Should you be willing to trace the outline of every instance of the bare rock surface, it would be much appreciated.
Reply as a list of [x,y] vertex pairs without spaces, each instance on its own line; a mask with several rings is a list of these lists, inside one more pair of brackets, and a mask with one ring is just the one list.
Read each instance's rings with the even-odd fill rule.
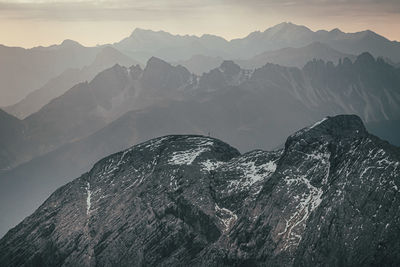
[[400,264],[399,198],[400,194],[400,150],[368,133],[358,116],[342,115],[327,118],[290,136],[282,150],[268,152],[257,150],[243,154],[222,141],[209,137],[189,135],[176,135],[156,138],[105,158],[95,164],[92,170],[55,191],[34,213],[0,239],[0,266],[272,266],[395,266]]

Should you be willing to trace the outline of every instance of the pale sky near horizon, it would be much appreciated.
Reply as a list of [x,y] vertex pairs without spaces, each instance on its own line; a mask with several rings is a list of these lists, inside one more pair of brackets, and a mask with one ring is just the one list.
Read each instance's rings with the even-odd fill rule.
[[256,30],[263,30],[281,22],[287,21],[306,26],[313,30],[338,28],[346,32],[355,32],[370,29],[384,36],[390,40],[400,41],[400,0],[0,0],[0,44],[11,46],[32,47],[40,45],[47,46],[53,44],[60,43],[65,39],[72,39],[88,46],[117,42],[130,35],[135,28],[140,28],[167,31],[174,34],[188,34],[201,35],[205,33],[218,35],[228,39],[241,38]]

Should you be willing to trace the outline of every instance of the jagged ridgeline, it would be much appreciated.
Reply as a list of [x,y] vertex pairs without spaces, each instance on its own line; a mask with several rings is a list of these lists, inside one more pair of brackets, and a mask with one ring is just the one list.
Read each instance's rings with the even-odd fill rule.
[[178,135],[157,138],[110,156],[96,163],[92,170],[55,191],[39,209],[3,237],[0,242],[0,266],[307,266],[398,266],[400,262],[399,208],[400,204],[400,149],[368,133],[358,116],[341,115],[325,119],[290,136],[281,150],[269,152],[257,150],[244,154],[224,142],[210,137]]

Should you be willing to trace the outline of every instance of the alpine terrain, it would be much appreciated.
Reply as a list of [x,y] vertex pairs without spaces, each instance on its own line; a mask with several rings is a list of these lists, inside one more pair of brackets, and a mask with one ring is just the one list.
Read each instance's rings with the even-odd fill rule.
[[[243,153],[257,148],[270,150],[283,146],[286,137],[295,131],[324,117],[342,114],[356,114],[365,122],[368,130],[395,145],[400,145],[398,121],[400,117],[400,70],[365,52],[353,61],[344,59],[336,65],[320,60],[309,61],[303,68],[288,67],[272,64],[268,64],[254,70],[243,69],[232,61],[223,61],[219,67],[199,76],[192,74],[183,66],[175,66],[155,57],[151,58],[143,69],[139,66],[125,67],[118,65],[100,72],[92,81],[77,84],[62,95],[52,100],[41,109],[22,120],[16,118],[4,112],[0,114],[1,137],[0,142],[0,214],[0,237],[36,209],[57,188],[90,169],[94,163],[108,155],[144,141],[164,135],[181,134],[211,135],[227,142]],[[14,209],[9,209],[9,203],[15,205]]]
[[171,135],[150,140],[100,160],[90,171],[55,191],[35,212],[6,234],[0,241],[0,266],[387,266],[398,266],[400,262],[400,149],[368,133],[359,117],[351,114],[326,118],[289,136],[283,148],[275,151],[255,150],[244,154],[218,139],[196,135]]

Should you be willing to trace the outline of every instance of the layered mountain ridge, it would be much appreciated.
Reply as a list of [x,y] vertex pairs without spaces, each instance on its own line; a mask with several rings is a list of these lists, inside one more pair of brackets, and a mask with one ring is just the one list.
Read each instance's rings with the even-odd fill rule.
[[[175,67],[164,61],[154,57],[150,58],[143,71],[139,65],[127,68],[117,65],[100,73],[91,81],[78,84],[59,97],[54,99],[37,112],[20,121],[26,126],[25,135],[21,141],[26,148],[24,158],[13,162],[3,161],[1,168],[9,168],[38,155],[44,154],[67,142],[85,137],[99,130],[128,111],[135,110],[157,109],[161,102],[163,107],[172,108],[171,101],[181,101],[180,106],[192,102],[204,103],[204,101],[214,102],[218,105],[232,105],[225,102],[230,98],[251,98],[255,97],[268,101],[273,108],[272,98],[281,105],[291,102],[293,110],[305,115],[315,114],[310,117],[316,119],[327,115],[355,113],[368,122],[399,119],[400,109],[400,75],[396,69],[380,59],[376,60],[368,53],[362,53],[353,63],[347,58],[337,64],[316,60],[307,63],[303,69],[291,68],[268,64],[253,71],[242,69],[232,61],[224,61],[220,67],[200,76],[192,74],[182,66]],[[287,111],[281,110],[283,118]],[[239,111],[249,108],[242,106]],[[305,123],[301,121],[297,128]],[[214,130],[210,127],[204,131]]]
[[271,63],[280,65],[284,66],[293,67],[303,68],[310,60],[316,59],[326,61],[330,61],[336,64],[341,60],[347,58],[353,61],[356,57],[356,56],[340,52],[332,48],[328,45],[317,41],[309,44],[303,47],[287,47],[280,49],[271,51],[267,51],[253,57],[247,60],[235,60],[239,65],[244,68],[248,68],[252,69],[261,67],[267,63]]
[[60,96],[70,89],[70,88],[79,83],[92,80],[97,74],[117,64],[127,67],[134,65],[138,65],[139,63],[131,59],[110,46],[106,46],[97,53],[95,59],[88,65],[81,68],[71,68],[67,69],[57,76],[51,79],[40,88],[30,93],[24,98],[16,104],[4,108],[5,111],[21,119],[23,119],[38,111],[52,100]]
[[[37,112],[20,121],[25,126],[26,130],[20,141],[25,150],[22,157],[13,161],[3,161],[0,166],[4,168],[11,168],[34,157],[51,151],[67,142],[80,139],[101,129],[107,124],[130,110],[143,108],[162,100],[169,93],[161,87],[162,83],[154,84],[158,80],[165,82],[169,79],[171,83],[166,85],[175,90],[191,77],[186,69],[171,66],[165,62],[159,60],[157,64],[152,64],[153,59],[150,59],[147,68],[143,71],[139,65],[126,68],[117,64],[110,68],[97,74],[92,81],[79,83],[60,96],[52,100]],[[182,81],[177,75],[183,71],[185,76]],[[162,64],[167,64],[167,68],[155,70]],[[171,73],[177,68],[177,73]],[[165,75],[160,77],[157,75]]]
[[[3,233],[33,211],[55,189],[81,173],[88,171],[92,164],[107,155],[157,136],[182,133],[206,135],[210,133],[214,137],[225,140],[243,152],[258,148],[273,149],[284,143],[284,136],[325,116],[346,113],[355,113],[370,125],[372,130],[398,146],[398,128],[394,127],[399,115],[399,75],[393,67],[380,60],[376,60],[368,54],[362,54],[354,63],[346,59],[337,65],[317,60],[309,63],[303,69],[291,68],[268,64],[254,71],[242,69],[232,61],[226,61],[219,67],[199,77],[189,73],[184,67],[175,67],[157,58],[152,58],[143,70],[139,65],[128,68],[117,65],[99,74],[91,82],[79,84],[61,96],[52,101],[38,112],[23,120],[10,117],[2,122],[5,137],[1,141],[0,193],[2,197],[0,212],[8,215],[1,218],[0,234]],[[10,201],[20,208],[13,210],[7,208]],[[384,122],[386,128],[376,127]]]
[[58,266],[106,266],[113,265],[158,266],[188,264],[198,266],[266,266],[307,266],[325,263],[331,266],[353,265],[377,265],[394,266],[399,264],[399,222],[400,150],[368,133],[359,117],[350,115],[341,115],[324,119],[291,135],[287,140],[284,149],[269,152],[256,150],[243,154],[219,140],[210,137],[187,135],[176,135],[157,138],[112,155],[101,160],[88,172],[54,192],[38,210],[9,232],[0,241],[0,265],[15,266],[23,265]]
[[0,78],[2,82],[0,89],[0,106],[7,106],[18,102],[28,94],[37,88],[39,88],[52,78],[59,75],[64,71],[70,68],[80,68],[89,64],[93,61],[100,48],[94,47],[93,48],[85,47],[75,42],[67,41],[61,44],[48,47],[39,47],[27,49],[16,47],[9,47],[0,45],[0,58],[1,62],[0,69]]
[[[140,63],[144,63],[153,56],[158,57],[169,62],[180,62],[185,61],[196,55],[202,55],[206,60],[198,64],[204,65],[190,69],[200,74],[213,68],[220,57],[229,60],[243,60],[252,59],[248,63],[253,67],[258,67],[267,63],[265,59],[272,63],[287,64],[302,67],[304,60],[308,61],[314,58],[328,60],[335,60],[342,55],[357,55],[366,51],[377,57],[382,57],[396,64],[400,62],[400,46],[398,42],[389,40],[371,31],[365,31],[354,33],[344,33],[339,30],[327,31],[312,31],[306,27],[289,23],[282,23],[260,32],[254,32],[245,37],[228,41],[220,37],[206,34],[200,37],[189,35],[174,35],[166,32],[136,29],[130,36],[114,44],[94,47],[85,47],[72,40],[65,40],[62,44],[45,47],[37,47],[29,49],[0,45],[0,59],[2,63],[0,76],[3,82],[0,88],[0,106],[4,107],[16,104],[29,94],[39,88],[43,87],[53,79],[69,69],[79,69],[90,64],[104,47],[110,46]],[[298,48],[303,48],[304,52],[303,57],[295,55],[288,58],[290,54],[295,52]],[[319,42],[324,48],[315,49],[311,51],[306,47]],[[186,66],[191,67],[190,62]],[[250,66],[244,63],[244,67]]]
[[229,41],[217,36],[209,35],[204,35],[199,37],[190,35],[173,35],[169,33],[161,31],[157,32],[149,30],[136,29],[130,36],[114,44],[115,47],[133,58],[140,60],[145,61],[152,56],[156,56],[168,61],[173,61],[187,60],[192,56],[200,54],[205,56],[218,57],[222,57],[226,59],[249,59],[267,51],[272,51],[285,48],[295,48],[304,47],[316,42],[326,45],[342,53],[356,55],[361,53],[367,51],[377,57],[391,58],[394,62],[399,62],[400,58],[399,54],[400,44],[395,41],[390,41],[383,37],[369,30],[353,33],[345,33],[337,29],[331,31],[321,30],[315,32],[304,26],[286,22],[284,22],[269,28],[264,31],[256,31],[243,38],[234,39]]
[[59,45],[26,49],[0,45],[0,195],[0,266],[225,266],[400,266],[399,207],[400,121],[400,43],[389,40],[369,30],[356,33],[344,33],[338,29],[317,31],[290,23],[282,23],[263,31],[254,32],[245,37],[228,41],[215,35],[174,35],[166,32],[137,29],[127,38],[115,44],[85,47],[73,40],[66,40]]

